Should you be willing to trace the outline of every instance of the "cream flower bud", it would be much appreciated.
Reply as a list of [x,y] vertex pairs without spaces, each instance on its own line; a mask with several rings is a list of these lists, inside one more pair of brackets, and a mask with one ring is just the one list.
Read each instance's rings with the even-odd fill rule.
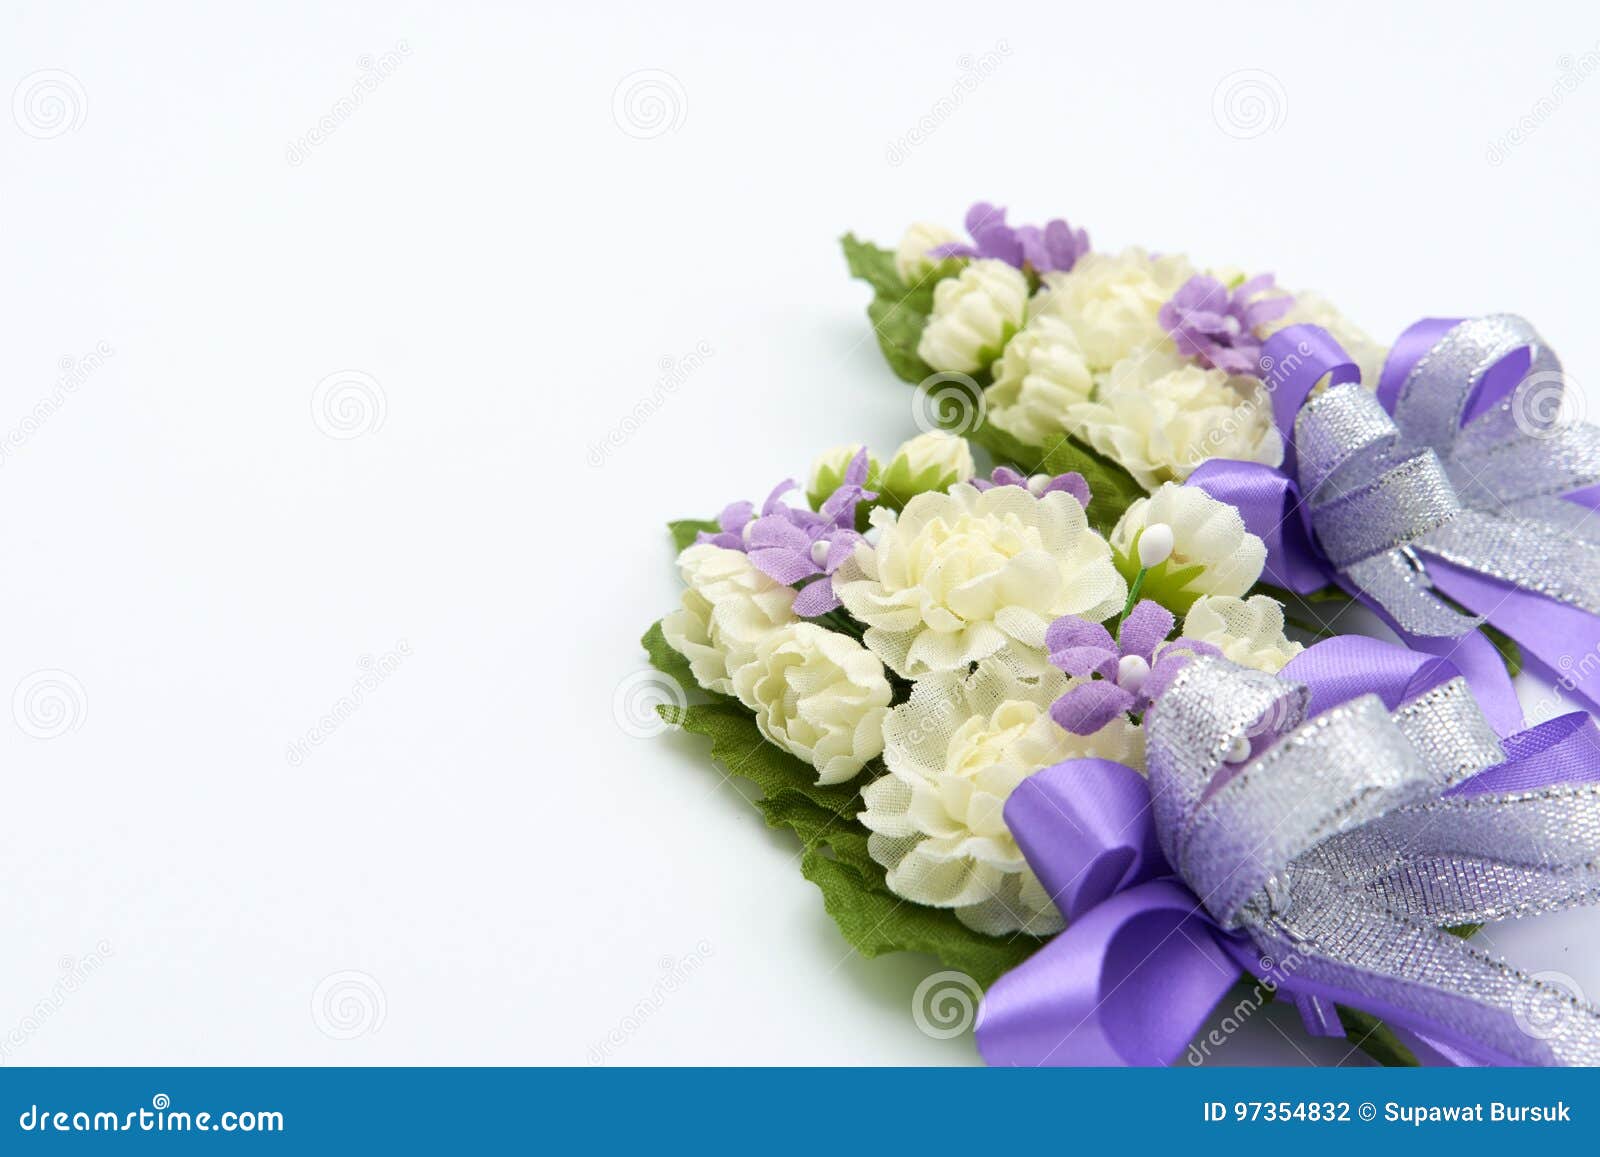
[[1206,596],[1195,601],[1184,618],[1182,637],[1213,644],[1231,661],[1274,675],[1304,647],[1286,638],[1283,608],[1276,600],[1262,594],[1246,599],[1228,596]]
[[1261,576],[1266,557],[1265,543],[1247,530],[1239,511],[1198,488],[1167,483],[1149,497],[1133,502],[1113,529],[1109,541],[1122,557],[1134,555],[1134,541],[1160,523],[1169,528],[1173,543],[1167,561],[1170,570],[1201,566],[1200,573],[1188,581],[1185,588],[1198,594],[1243,595]]
[[969,444],[965,438],[943,431],[935,430],[911,439],[901,445],[881,473],[880,486],[883,501],[895,507],[901,507],[917,494],[932,491],[944,491],[954,484],[970,480],[975,472],[975,465]]
[[[807,499],[816,510],[843,482],[846,471],[856,454],[863,448],[861,444],[837,446],[825,452],[816,459],[809,475],[806,487]],[[880,471],[880,463],[869,452],[867,489],[875,489]]]
[[1138,539],[1138,555],[1141,567],[1148,568],[1154,567],[1164,562],[1171,556],[1174,545],[1174,536],[1171,526],[1158,522],[1149,524],[1144,528]]
[[1070,407],[1090,401],[1095,384],[1073,329],[1058,317],[1047,315],[1034,318],[1007,343],[994,369],[995,382],[984,392],[989,421],[1030,445],[1046,445],[1066,431],[1065,419]]
[[847,635],[801,621],[771,632],[734,676],[734,690],[743,704],[755,712],[758,728],[768,740],[816,767],[821,784],[843,783],[856,775],[883,748],[883,721],[892,695],[881,661]]
[[942,279],[935,288],[933,310],[919,341],[918,354],[935,372],[975,373],[988,367],[1023,323],[1028,303],[1028,281],[1020,271],[1001,260],[975,260],[957,277]]
[[744,553],[707,544],[693,544],[679,554],[679,568],[686,586],[679,609],[662,619],[662,633],[670,646],[688,659],[695,679],[706,690],[721,694],[733,694],[732,674],[752,659],[759,644],[777,628],[797,620],[791,610],[796,591],[779,584],[754,567]]
[[960,238],[952,231],[938,224],[922,222],[912,224],[904,234],[895,256],[895,269],[907,286],[914,286],[926,274],[942,261],[930,251],[942,245],[959,242]]

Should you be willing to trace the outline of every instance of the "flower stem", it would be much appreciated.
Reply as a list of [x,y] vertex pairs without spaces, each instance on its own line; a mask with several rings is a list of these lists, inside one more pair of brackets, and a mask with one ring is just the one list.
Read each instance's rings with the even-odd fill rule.
[[1134,580],[1129,589],[1129,593],[1123,609],[1118,619],[1119,628],[1139,599],[1149,568],[1141,567],[1137,573]]

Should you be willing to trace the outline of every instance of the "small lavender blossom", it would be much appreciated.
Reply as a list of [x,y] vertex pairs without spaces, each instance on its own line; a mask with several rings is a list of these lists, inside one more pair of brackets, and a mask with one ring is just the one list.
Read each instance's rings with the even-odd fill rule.
[[1069,271],[1090,248],[1089,235],[1082,229],[1075,230],[1063,219],[1050,220],[1042,229],[1036,226],[1010,226],[1005,221],[1006,209],[979,201],[971,206],[966,216],[966,226],[975,244],[948,243],[934,248],[929,255],[940,258],[952,256],[997,259],[1023,270],[1031,269],[1038,274]]
[[1283,316],[1294,306],[1293,298],[1285,293],[1265,298],[1260,296],[1274,287],[1274,277],[1266,273],[1243,283],[1230,292],[1219,280],[1202,274],[1190,278],[1159,311],[1158,320],[1183,355],[1198,359],[1202,364],[1231,373],[1261,375],[1261,327]]
[[1054,476],[1041,474],[1026,476],[1009,467],[999,466],[994,469],[990,479],[975,478],[970,481],[973,487],[981,492],[1002,486],[1018,486],[1039,497],[1052,492],[1063,491],[1073,496],[1084,509],[1089,505],[1091,497],[1087,482],[1079,472],[1069,472]]
[[1220,655],[1220,651],[1210,644],[1183,638],[1164,643],[1175,622],[1173,614],[1151,600],[1141,600],[1123,620],[1116,642],[1103,625],[1073,615],[1057,619],[1047,631],[1045,642],[1051,664],[1082,680],[1053,703],[1051,717],[1065,730],[1081,735],[1093,734],[1127,712],[1142,713],[1161,695],[1184,665],[1198,655]]

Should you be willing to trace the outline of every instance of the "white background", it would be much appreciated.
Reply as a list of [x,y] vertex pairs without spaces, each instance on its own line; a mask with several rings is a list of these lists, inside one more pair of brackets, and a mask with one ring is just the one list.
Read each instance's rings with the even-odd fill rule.
[[[607,1063],[970,1063],[970,1038],[931,1040],[912,1023],[910,997],[929,959],[853,957],[777,835],[682,735],[638,740],[618,726],[614,694],[644,663],[636,638],[677,599],[665,522],[763,493],[826,446],[864,437],[884,449],[911,433],[910,393],[883,366],[835,242],[846,228],[890,244],[912,218],[959,223],[967,201],[990,197],[1026,221],[1064,213],[1106,249],[1136,242],[1317,287],[1378,336],[1420,317],[1509,309],[1533,318],[1581,382],[1600,379],[1593,279],[1600,78],[1589,77],[1542,114],[1535,105],[1600,45],[1593,5],[991,5],[660,5],[16,5],[0,7],[0,96],[43,71],[65,107],[0,109],[0,528],[5,545],[0,652],[0,1038],[6,1063],[589,1063],[614,1029]],[[1494,947],[1600,994],[1592,912],[1495,932]],[[351,691],[364,660],[404,645],[411,652],[298,767],[285,752]],[[1222,1050],[1222,1062],[1344,1059],[1260,1021]],[[365,374],[350,439],[312,409],[319,382],[342,370]],[[398,62],[347,117],[332,111],[385,52]],[[10,700],[45,679],[64,689],[55,720]],[[102,342],[109,350],[41,421],[31,416]],[[641,69],[666,104],[654,113],[617,95]],[[670,390],[657,381],[702,342],[712,353]],[[661,997],[664,965],[693,956],[685,981]],[[1266,105],[1232,109],[1217,93],[1243,85]],[[963,83],[986,52],[1000,61],[977,85]],[[1529,116],[1522,143],[1493,145]]]

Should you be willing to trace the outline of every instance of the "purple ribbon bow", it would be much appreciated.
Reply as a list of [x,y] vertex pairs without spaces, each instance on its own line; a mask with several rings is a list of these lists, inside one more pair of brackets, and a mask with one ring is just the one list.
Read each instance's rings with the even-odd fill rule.
[[[1302,595],[1335,583],[1379,613],[1410,647],[1451,656],[1475,688],[1490,719],[1503,734],[1520,720],[1503,666],[1488,639],[1475,628],[1485,619],[1517,641],[1544,669],[1569,671],[1586,652],[1600,653],[1600,522],[1591,517],[1600,497],[1600,428],[1566,421],[1560,411],[1565,384],[1558,359],[1525,321],[1507,314],[1467,320],[1427,319],[1409,328],[1394,345],[1375,392],[1359,385],[1359,371],[1336,341],[1318,326],[1290,326],[1266,342],[1262,362],[1286,451],[1283,469],[1230,460],[1204,462],[1188,481],[1240,509],[1248,527],[1269,546],[1264,579]],[[1600,688],[1576,680],[1571,688],[1600,708]]]
[[[1212,657],[1193,660],[1146,716],[1150,778],[1102,758],[1068,761],[1035,774],[1014,790],[1003,814],[1031,866],[1068,921],[1066,930],[991,987],[980,1010],[976,1040],[988,1063],[1020,1065],[1160,1065],[1179,1057],[1242,971],[1293,997],[1313,1032],[1341,1036],[1335,1002],[1376,1014],[1448,1063],[1600,1064],[1600,1012],[1500,962],[1441,928],[1563,908],[1600,897],[1600,732],[1585,713],[1566,715],[1500,740],[1487,724],[1452,663],[1369,639],[1349,635],[1308,648],[1275,678]],[[1564,1001],[1557,1023],[1524,1032],[1530,1008]]]

